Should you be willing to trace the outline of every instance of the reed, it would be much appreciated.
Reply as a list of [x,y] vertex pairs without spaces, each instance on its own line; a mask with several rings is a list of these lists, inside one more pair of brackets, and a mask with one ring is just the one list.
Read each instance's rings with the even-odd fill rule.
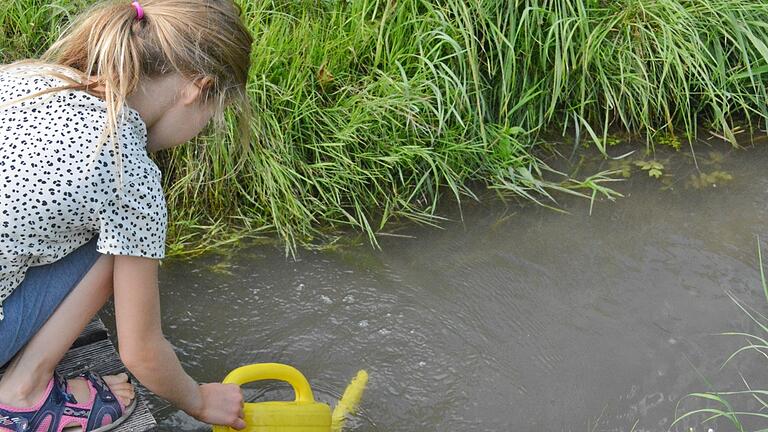
[[[573,192],[594,200],[596,193],[614,197],[604,185],[605,173],[585,179],[571,179],[546,167],[539,134],[555,129],[586,136],[604,153],[608,129],[618,128],[646,137],[646,146],[652,150],[655,134],[681,133],[692,140],[703,126],[736,144],[735,127],[756,129],[768,119],[766,87],[768,72],[768,3],[747,0],[469,0],[271,0],[241,3],[255,40],[250,93],[255,111],[251,152],[236,147],[232,129],[222,138],[211,133],[157,158],[163,169],[171,217],[171,253],[191,253],[212,244],[264,232],[276,233],[288,251],[351,228],[366,235],[372,244],[393,219],[435,223],[438,201],[446,196],[458,200],[475,197],[468,184],[486,185],[502,193],[554,206],[554,193]],[[61,23],[85,1],[5,0],[0,7],[0,61],[37,55],[55,37]]]
[[[740,371],[739,376],[743,384],[743,389],[722,391],[712,390],[688,394],[677,403],[675,419],[669,429],[685,420],[698,420],[703,427],[721,421],[728,424],[735,430],[742,432],[749,429],[748,424],[765,425],[768,418],[768,389],[756,388],[754,382],[750,383]],[[725,292],[748,321],[753,330],[745,330],[725,332],[720,335],[736,337],[743,341],[743,346],[731,353],[721,366],[721,370],[732,363],[735,359],[751,354],[762,360],[768,359],[768,316],[757,308],[749,305],[735,297],[729,290]],[[758,237],[758,256],[762,291],[768,303],[768,290],[762,260],[762,254]],[[686,411],[680,410],[681,403],[693,401],[700,406]]]

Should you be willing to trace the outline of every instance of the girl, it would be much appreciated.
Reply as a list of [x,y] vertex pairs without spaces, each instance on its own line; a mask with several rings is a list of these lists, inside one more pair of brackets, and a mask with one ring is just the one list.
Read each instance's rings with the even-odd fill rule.
[[244,429],[241,391],[237,386],[214,383],[198,384],[184,372],[171,346],[162,333],[157,277],[158,260],[163,257],[167,215],[158,169],[146,153],[177,146],[195,137],[212,118],[222,127],[224,109],[230,105],[238,110],[243,142],[248,142],[247,131],[249,105],[246,90],[252,38],[240,19],[240,9],[230,0],[124,0],[98,3],[74,19],[40,60],[27,60],[0,67],[0,366],[7,365],[0,383],[0,431],[60,432],[69,426],[76,431],[108,431],[124,420],[135,407],[134,390],[126,374],[101,377],[89,372],[65,381],[54,369],[85,326],[113,294],[120,356],[129,371],[151,391],[203,422]]

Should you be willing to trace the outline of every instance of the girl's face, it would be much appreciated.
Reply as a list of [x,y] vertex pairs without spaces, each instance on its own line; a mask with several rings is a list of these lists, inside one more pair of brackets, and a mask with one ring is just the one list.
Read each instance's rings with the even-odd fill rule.
[[197,136],[211,119],[214,113],[213,103],[205,104],[200,103],[198,99],[201,91],[200,83],[196,83],[176,76],[171,81],[176,91],[176,98],[148,129],[148,143],[147,147],[150,152],[174,147],[182,144]]

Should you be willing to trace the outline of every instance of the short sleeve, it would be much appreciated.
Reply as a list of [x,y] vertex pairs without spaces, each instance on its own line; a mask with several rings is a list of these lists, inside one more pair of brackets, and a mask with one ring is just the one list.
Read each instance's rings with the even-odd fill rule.
[[151,258],[163,258],[165,253],[165,241],[167,225],[167,209],[161,186],[159,181],[144,178],[135,180],[123,185],[122,191],[118,191],[110,198],[104,204],[98,212],[99,226],[99,235],[97,250],[104,254],[137,256]]

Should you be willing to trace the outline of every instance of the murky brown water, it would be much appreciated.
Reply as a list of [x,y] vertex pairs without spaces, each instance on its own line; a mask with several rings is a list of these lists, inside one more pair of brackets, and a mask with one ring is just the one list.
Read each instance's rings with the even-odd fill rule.
[[[413,237],[381,237],[381,252],[362,245],[329,252],[300,251],[297,261],[285,258],[281,249],[255,247],[229,255],[211,255],[191,261],[165,261],[161,273],[164,329],[188,372],[199,381],[219,381],[232,368],[254,362],[285,362],[296,366],[308,377],[319,399],[333,403],[358,368],[366,368],[371,376],[360,415],[348,425],[355,431],[628,431],[664,431],[670,426],[677,401],[688,392],[708,389],[704,377],[718,388],[744,388],[735,372],[717,371],[725,357],[742,342],[712,333],[752,329],[724,290],[765,311],[756,254],[756,234],[768,241],[768,146],[737,150],[721,145],[700,145],[697,153],[702,171],[729,173],[734,178],[697,189],[688,183],[696,168],[684,153],[658,155],[674,175],[666,185],[633,167],[633,177],[613,187],[627,196],[614,203],[598,201],[590,217],[588,201],[566,198],[561,204],[570,214],[486,199],[463,206],[464,221],[445,222],[443,230],[407,225],[396,233]],[[158,399],[149,400],[164,430],[203,431],[206,427]],[[245,391],[249,399],[291,396],[283,387],[274,385]],[[766,363],[749,355],[739,365],[745,374]],[[679,430],[708,430],[694,422],[680,424]],[[457,209],[445,208],[442,215],[458,220]],[[730,430],[725,423],[711,424],[717,430]]]

